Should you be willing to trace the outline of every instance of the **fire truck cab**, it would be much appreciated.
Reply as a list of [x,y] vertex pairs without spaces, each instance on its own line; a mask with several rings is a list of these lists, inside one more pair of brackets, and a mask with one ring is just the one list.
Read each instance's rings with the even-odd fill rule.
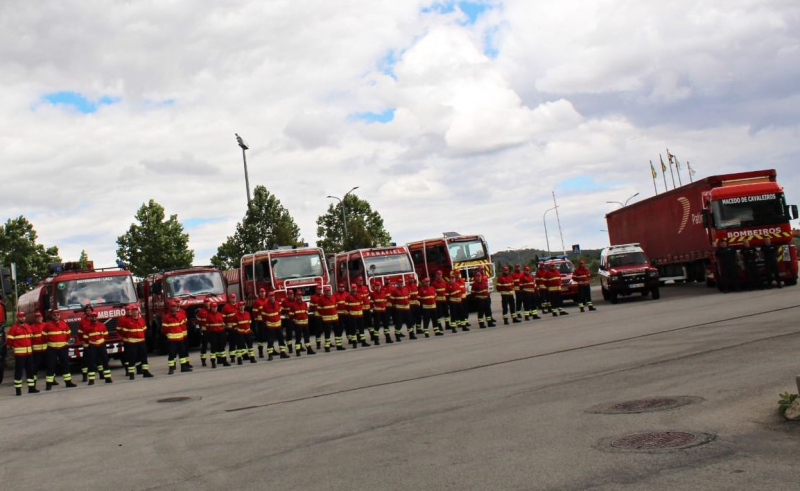
[[41,313],[44,319],[49,319],[48,311],[55,307],[60,311],[62,319],[69,325],[73,335],[69,343],[69,353],[71,360],[82,357],[83,348],[75,344],[78,326],[84,314],[83,309],[87,304],[91,304],[98,315],[98,320],[106,324],[109,334],[106,345],[110,357],[120,358],[123,350],[121,338],[116,331],[117,319],[125,314],[125,306],[138,301],[132,275],[121,263],[116,267],[104,268],[95,268],[90,260],[83,268],[78,262],[55,263],[48,265],[51,275],[40,282],[36,287],[19,298],[18,309],[27,314],[26,322],[33,322],[35,313]]
[[325,252],[319,247],[296,247],[284,246],[268,251],[262,251],[243,256],[240,261],[239,275],[239,295],[248,305],[252,305],[253,300],[257,297],[258,290],[264,288],[267,292],[274,291],[276,295],[276,300],[281,301],[285,298],[287,289],[294,289],[296,295],[298,291],[307,302],[316,287],[330,288],[328,269],[325,262]]
[[147,339],[148,349],[164,348],[166,340],[161,332],[161,319],[168,310],[166,304],[169,300],[177,300],[180,307],[186,312],[188,323],[188,338],[189,346],[198,346],[200,341],[200,329],[196,319],[196,313],[207,298],[219,303],[224,303],[226,287],[221,271],[213,266],[193,266],[195,267],[169,269],[148,275],[141,283],[141,310],[148,327]]
[[333,265],[334,284],[344,283],[347,287],[354,282],[360,275],[372,292],[374,285],[379,283],[384,286],[398,282],[404,285],[418,280],[418,276],[414,269],[409,251],[406,246],[391,246],[378,248],[360,249],[338,254],[334,258]]
[[452,270],[458,271],[466,281],[468,292],[471,297],[471,280],[478,268],[483,267],[489,279],[489,290],[493,290],[494,267],[492,263],[488,245],[482,235],[463,235],[453,232],[445,232],[442,237],[422,240],[408,243],[407,246],[412,258],[413,263],[418,276],[432,278],[440,270],[444,276],[448,276]]

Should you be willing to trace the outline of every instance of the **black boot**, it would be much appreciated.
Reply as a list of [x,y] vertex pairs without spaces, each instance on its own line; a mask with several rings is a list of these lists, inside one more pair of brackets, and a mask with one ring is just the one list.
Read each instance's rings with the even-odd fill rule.
[[203,367],[207,366],[207,360],[205,358],[201,358],[201,364]]
[[243,365],[243,358],[239,357],[237,357],[237,365]]
[[57,386],[60,385],[58,381],[57,380],[53,380],[52,384],[53,386]]
[[534,314],[532,317],[532,319],[537,320],[541,319],[541,318],[538,314]]
[[28,393],[39,393],[40,391],[34,386],[29,386],[28,389]]
[[87,373],[82,373],[82,382],[87,382],[88,378],[88,377]]
[[394,342],[389,334],[386,334],[385,336],[385,340],[387,344],[390,344]]
[[144,377],[142,378],[154,378],[154,375],[148,370],[143,370],[142,376]]
[[529,321],[530,320],[530,316],[529,315],[525,315],[524,318],[525,321]]
[[470,331],[469,327],[467,325],[463,325],[465,326],[462,326],[462,332],[466,332]]
[[552,316],[554,317],[558,317],[558,312],[556,311],[552,311]]
[[457,333],[457,328],[454,324],[451,328],[451,332],[453,333]]
[[374,340],[373,338],[373,343],[375,346],[379,346],[380,344],[380,340],[378,336],[375,336]]
[[479,324],[479,328],[481,329],[485,329],[487,327],[485,323],[482,321],[480,321]]
[[505,319],[504,317],[503,324],[505,325],[509,325],[509,323],[508,319]]
[[230,364],[224,356],[223,358],[221,358],[219,362],[221,366],[225,367],[229,367],[231,366]]
[[181,364],[181,372],[189,372],[193,371],[193,369],[188,362],[184,364]]
[[131,372],[130,371],[128,376],[129,380],[134,380],[135,378],[135,373]]
[[410,340],[414,340],[419,339],[416,336],[415,332],[412,329],[409,334],[409,338]]
[[111,377],[105,377],[105,379],[104,379],[106,384],[114,383],[113,382],[113,381]]
[[493,319],[492,319],[488,321],[488,327],[496,327],[496,321]]
[[171,375],[175,373],[175,366],[170,366],[169,368],[168,375]]
[[274,357],[273,353],[268,353],[268,356],[267,361],[271,361],[275,358]]
[[322,342],[317,340],[316,345],[317,350],[320,350],[322,347]]
[[326,346],[325,345],[324,350],[326,353],[330,353],[331,349],[330,350],[330,346]]
[[569,315],[569,313],[563,310],[560,310],[559,313],[559,315]]
[[65,387],[69,388],[73,388],[78,386],[70,380],[65,382]]
[[295,350],[296,357],[300,357],[301,355],[301,350],[297,349],[298,350]]
[[141,365],[137,365],[136,369],[136,373],[139,375],[143,375],[143,369]]
[[46,386],[45,390],[47,391],[51,391],[52,389],[52,385],[54,385],[50,382],[46,382]]
[[584,306],[580,306],[579,308],[581,313],[585,312],[585,310]]
[[22,389],[20,388],[15,388],[15,392],[16,396],[21,396],[22,394]]
[[593,305],[589,305],[589,307],[588,307],[590,311],[594,311],[597,310]]
[[336,346],[336,350],[339,351],[343,351],[347,349],[343,346]]
[[217,366],[216,358],[211,358],[211,368],[216,370]]
[[401,342],[402,333],[398,332],[396,332],[395,335],[395,341],[397,342]]
[[288,353],[292,353],[293,351],[293,343],[289,343],[288,345],[287,343],[287,349]]
[[252,364],[257,363],[256,357],[252,356],[250,358],[250,363]]
[[317,353],[311,348],[313,347],[309,346],[307,348],[307,354],[310,355],[314,355]]
[[521,323],[521,320],[518,318],[513,318],[512,321],[514,323]]
[[370,347],[371,345],[366,342],[366,339],[362,340],[361,341],[361,346],[364,347]]
[[259,359],[260,358],[264,358],[264,347],[262,346],[258,346]]
[[90,386],[96,385],[95,384],[95,380],[89,380],[87,385]]
[[441,331],[435,331],[434,335],[437,336],[442,336],[445,334]]
[[286,359],[290,358],[288,354],[284,351],[285,352],[281,352],[280,357],[282,359]]

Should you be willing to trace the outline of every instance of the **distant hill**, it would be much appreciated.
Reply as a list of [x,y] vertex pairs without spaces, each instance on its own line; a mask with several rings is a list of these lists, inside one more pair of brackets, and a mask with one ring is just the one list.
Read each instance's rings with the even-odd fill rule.
[[[535,249],[520,249],[509,251],[500,251],[492,254],[492,258],[494,262],[501,266],[506,265],[512,266],[517,263],[524,265],[534,265],[537,258],[548,255],[546,251]],[[584,259],[590,265],[598,260],[600,255],[601,249],[590,249],[581,251],[580,259]],[[569,258],[576,263],[578,258],[571,254],[568,254]],[[551,251],[549,255],[558,255],[563,251]]]

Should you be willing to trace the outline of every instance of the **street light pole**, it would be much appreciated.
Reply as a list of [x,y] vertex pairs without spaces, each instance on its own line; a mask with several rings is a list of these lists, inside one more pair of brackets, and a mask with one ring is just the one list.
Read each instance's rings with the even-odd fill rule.
[[250,206],[251,198],[249,184],[249,179],[247,167],[246,156],[246,151],[250,148],[243,139],[236,133],[235,134],[238,144],[242,150],[244,166],[245,179],[246,183],[247,198],[248,210]]
[[554,190],[552,193],[553,198],[554,206],[556,213],[557,220],[559,231],[561,241],[562,245],[563,254],[566,255],[566,251],[564,242],[563,238],[562,227],[561,229],[560,219],[558,211],[558,204],[557,206]]
[[546,238],[547,248],[547,254],[549,257],[550,253],[549,237],[548,235],[546,223],[546,214],[550,211],[554,210],[558,207],[556,206],[553,207],[548,209],[544,212],[543,217],[543,221]]
[[355,190],[359,188],[359,186],[355,186],[342,197],[341,199],[335,196],[328,195],[327,198],[334,199],[338,200],[340,203],[342,208],[343,226],[342,248],[345,249],[345,243],[347,236],[346,219],[345,200],[347,196]]
[[606,201],[606,203],[611,204],[618,204],[622,207],[623,207],[627,206],[628,202],[632,199],[640,194],[640,193],[637,192],[626,200],[624,203],[617,201]]

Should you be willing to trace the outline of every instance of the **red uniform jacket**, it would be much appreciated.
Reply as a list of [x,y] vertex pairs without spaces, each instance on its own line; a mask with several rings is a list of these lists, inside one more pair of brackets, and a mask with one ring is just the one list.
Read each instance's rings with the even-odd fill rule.
[[259,297],[254,300],[252,307],[252,315],[255,321],[263,321],[263,307],[268,302],[267,298],[261,298]]
[[513,295],[514,287],[514,281],[513,277],[509,274],[504,273],[499,276],[497,280],[497,291],[501,293],[501,295]]
[[180,315],[181,311],[180,310],[175,314],[168,312],[162,317],[162,331],[166,336],[168,341],[176,342],[183,341],[186,337],[186,331],[184,328],[185,316]]
[[224,318],[220,312],[215,312],[209,311],[209,312],[206,318],[206,326],[208,332],[223,332],[225,329]]
[[514,283],[514,291],[516,292],[521,290],[521,286],[522,278],[524,274],[522,271],[516,270],[515,271],[511,273]]
[[104,346],[108,335],[108,331],[106,325],[101,322],[91,322],[85,330],[85,334],[88,340],[88,344],[92,346]]
[[235,316],[238,311],[238,309],[235,304],[228,302],[221,308],[220,313],[222,314],[226,329],[235,329],[236,325],[236,320]]
[[363,317],[363,310],[361,299],[357,293],[348,295],[346,304],[348,308],[348,314],[353,317]]
[[46,342],[43,337],[43,332],[46,324],[39,322],[35,322],[28,325],[30,329],[32,337],[31,339],[32,343],[32,351],[35,352],[42,353],[46,350],[47,346]]
[[262,319],[266,322],[266,327],[269,329],[281,329],[281,303],[268,301],[261,310]]
[[251,322],[252,322],[250,313],[245,310],[244,312],[237,312],[235,317],[236,321],[236,331],[238,334],[247,335],[251,333]]
[[433,286],[428,285],[428,286],[423,285],[419,290],[419,296],[421,303],[423,309],[436,309],[436,291]]
[[71,337],[71,331],[65,320],[60,320],[57,322],[51,321],[46,324],[44,331],[45,340],[49,348],[54,348],[54,349],[66,347]]
[[123,343],[136,344],[145,342],[145,336],[147,328],[145,321],[141,316],[137,319],[134,319],[131,315],[126,315],[119,318],[117,326],[117,331],[120,335],[122,337]]
[[399,286],[391,290],[391,295],[392,303],[395,309],[400,310],[410,310],[410,294],[409,289],[405,286]]
[[336,298],[332,295],[329,296],[326,295],[318,297],[317,310],[322,319],[323,322],[334,322],[338,321],[338,311]]
[[292,317],[296,325],[307,325],[309,317],[308,308],[306,302],[301,298],[298,300],[296,299],[293,304],[292,311]]
[[471,291],[477,299],[489,299],[489,294],[488,280],[484,277],[482,275],[480,280],[473,278]]
[[584,286],[588,286],[590,283],[590,276],[591,274],[589,269],[584,266],[579,268],[575,269],[572,276],[574,281],[579,285]]
[[31,331],[28,325],[24,323],[14,323],[9,329],[7,333],[7,345],[13,349],[13,353],[15,357],[27,356],[32,354],[32,336]]
[[388,298],[386,290],[381,289],[380,291],[373,291],[371,294],[372,305],[372,309],[376,312],[385,312],[387,307],[387,302]]
[[437,302],[445,302],[447,293],[447,282],[442,279],[435,279],[431,283],[431,285],[435,290],[437,294],[437,299],[436,297]]
[[349,315],[349,308],[348,301],[350,294],[346,292],[337,292],[331,296],[336,299],[337,307],[337,312],[340,317]]

